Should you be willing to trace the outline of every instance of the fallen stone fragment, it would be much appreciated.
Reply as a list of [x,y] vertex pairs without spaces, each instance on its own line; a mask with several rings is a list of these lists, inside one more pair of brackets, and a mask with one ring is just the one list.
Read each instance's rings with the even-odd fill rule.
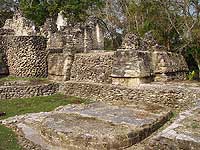
[[21,116],[12,117],[2,121],[3,124],[14,129],[19,136],[20,143],[25,149],[56,150],[97,150],[120,149],[126,149],[134,144],[139,142],[148,136],[160,127],[170,118],[171,114],[169,110],[160,107],[156,107],[160,110],[154,111],[148,111],[147,106],[143,106],[142,109],[138,106],[130,105],[125,106],[113,105],[109,105],[101,102],[98,102],[86,105],[84,104],[74,105],[69,105],[58,108],[52,112],[29,114]]

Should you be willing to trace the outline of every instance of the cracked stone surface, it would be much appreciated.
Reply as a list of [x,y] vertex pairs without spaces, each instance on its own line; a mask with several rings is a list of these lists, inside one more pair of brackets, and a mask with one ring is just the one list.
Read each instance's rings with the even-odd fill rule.
[[200,103],[199,105],[198,103],[196,107],[181,113],[179,115],[175,121],[168,127],[151,140],[146,148],[148,150],[158,150],[156,149],[163,150],[200,150]]
[[147,109],[149,105],[145,106],[139,107],[132,105],[112,105],[106,104],[102,102],[97,102],[89,104],[70,105],[59,107],[51,112],[46,112],[36,113],[13,117],[2,121],[2,124],[12,128],[19,136],[20,143],[25,149],[50,150],[91,150],[124,149],[128,148],[134,144],[139,142],[148,136],[153,132],[160,127],[169,119],[171,115],[171,111],[161,107],[156,107],[158,111],[149,111],[152,109]]

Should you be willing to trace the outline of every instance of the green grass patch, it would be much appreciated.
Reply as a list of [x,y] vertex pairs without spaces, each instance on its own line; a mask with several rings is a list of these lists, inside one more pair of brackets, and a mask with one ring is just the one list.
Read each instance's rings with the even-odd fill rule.
[[4,127],[6,126],[0,125],[0,150],[22,150],[21,145],[20,147],[17,143],[17,140],[16,136],[11,129]]
[[[4,100],[0,100],[0,112],[6,112],[6,115],[1,117],[0,118],[1,119],[3,119],[14,116],[29,113],[46,112],[54,110],[56,107],[69,104],[74,104],[87,103],[90,101],[79,98],[73,97],[68,97],[64,95],[60,94],[54,94],[56,95],[41,97],[37,97],[20,99]],[[0,150],[20,150],[22,149],[17,143],[16,135],[9,129],[1,125],[0,126]]]
[[0,103],[0,112],[6,112],[6,116],[0,117],[0,119],[4,119],[12,116],[24,114],[29,113],[46,112],[51,111],[57,107],[60,106],[70,104],[75,104],[86,103],[87,101],[83,99],[74,97],[68,97],[64,95],[60,94],[54,94],[56,95],[46,96],[36,97],[20,99],[21,98],[16,99],[6,100],[1,100]]

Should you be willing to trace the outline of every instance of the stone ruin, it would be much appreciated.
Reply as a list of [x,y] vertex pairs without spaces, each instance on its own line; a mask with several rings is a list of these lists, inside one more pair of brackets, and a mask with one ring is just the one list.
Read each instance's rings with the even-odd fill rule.
[[83,52],[87,52],[91,50],[100,50],[104,49],[104,44],[103,31],[99,24],[98,20],[94,17],[90,17],[84,24],[79,24],[81,23],[74,25],[70,24],[66,21],[61,13],[60,14],[59,12],[58,17],[56,22],[50,19],[48,19],[42,29],[42,32],[44,36],[48,37],[47,48],[51,51],[59,50],[67,52],[79,53]]
[[52,19],[48,19],[40,30],[36,30],[34,24],[21,15],[19,11],[12,18],[7,20],[4,27],[0,29],[1,47],[1,55],[2,59],[1,64],[1,74],[23,77],[48,77],[53,80],[68,81],[66,80],[93,82],[129,86],[129,87],[144,83],[156,81],[185,80],[188,69],[187,65],[182,55],[175,53],[167,52],[165,47],[158,45],[151,33],[147,33],[144,38],[142,38],[135,34],[127,34],[124,39],[121,48],[114,52],[106,52],[102,51],[104,47],[103,30],[100,26],[97,18],[90,17],[85,24],[78,24],[74,26],[67,23],[62,14],[59,14],[56,22]]
[[165,47],[158,45],[149,33],[147,33],[145,38],[141,38],[135,34],[127,34],[124,40],[120,49],[115,52],[91,51],[88,53],[79,53],[72,55],[66,54],[50,54],[48,58],[48,62],[49,78],[52,79],[56,78],[62,81],[64,80],[81,81],[85,82],[102,83],[127,86],[130,87],[135,86],[141,83],[147,83],[155,81],[157,82],[164,81],[181,80],[185,80],[188,69],[187,65],[182,55],[175,53],[167,52]]
[[182,80],[186,79],[186,74],[188,71],[188,67],[182,55],[177,53],[167,52],[165,46],[159,46],[149,33],[147,33],[144,38],[141,38],[135,34],[127,34],[122,44],[121,49],[116,50],[116,56],[113,65],[112,74],[113,84],[118,84],[127,86],[136,85],[142,83],[147,83],[153,81],[165,81],[178,80]]
[[[34,23],[26,19],[19,11],[14,14],[13,19],[7,19],[4,27],[0,29],[0,37],[1,41],[0,45],[1,55],[1,67],[0,71],[1,75],[10,75],[20,77],[47,77],[48,72],[47,62],[47,58],[49,53],[58,53],[62,52],[70,55],[72,53],[87,52],[91,50],[103,49],[103,32],[99,26],[98,20],[92,17],[83,25],[79,24],[75,26],[69,25],[64,20],[62,15],[59,14],[57,22],[53,22],[53,19],[48,19],[44,25],[40,30],[36,29]],[[61,21],[65,23],[61,24]]]
[[[56,83],[56,87],[37,86],[33,87],[33,93],[28,87],[16,86],[13,90],[10,86],[4,87],[0,87],[4,94],[3,99],[21,96],[47,95],[59,92],[69,96],[75,96],[97,101],[87,105],[74,105],[62,106],[51,112],[47,112],[23,115],[10,118],[1,122],[7,126],[13,128],[20,136],[20,144],[29,149],[75,149],[80,150],[89,149],[93,150],[114,149],[125,149],[139,142],[144,139],[167,122],[172,115],[171,108],[175,109],[184,110],[195,103],[197,98],[200,98],[200,90],[197,86],[188,87],[182,84],[172,85],[165,81],[180,80],[184,80],[188,71],[187,65],[182,55],[175,53],[167,52],[165,47],[159,45],[153,37],[151,33],[147,33],[143,39],[135,34],[130,33],[125,36],[121,48],[116,51],[107,52],[103,50],[103,31],[95,18],[91,17],[84,25],[78,25],[74,27],[66,23],[60,13],[56,24],[52,19],[48,19],[45,24],[40,30],[36,30],[33,24],[20,15],[15,15],[13,20],[8,20],[5,26],[0,29],[0,76],[10,75],[20,77],[46,77]],[[192,149],[199,147],[199,133],[189,134],[185,130],[191,121],[199,122],[199,114],[200,108],[198,104],[196,108],[181,115],[179,119],[174,124],[152,139],[146,149],[155,150],[160,148],[165,149],[172,147],[174,149],[184,146],[185,150],[189,150],[191,145]],[[181,122],[186,119],[186,125]]]

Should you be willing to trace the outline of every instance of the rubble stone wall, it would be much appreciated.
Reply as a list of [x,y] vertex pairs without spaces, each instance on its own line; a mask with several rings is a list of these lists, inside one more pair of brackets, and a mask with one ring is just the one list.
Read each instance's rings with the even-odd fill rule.
[[200,98],[200,90],[199,88],[194,86],[193,88],[191,84],[189,85],[192,87],[189,87],[181,85],[175,85],[174,83],[170,84],[143,84],[137,87],[127,88],[129,87],[122,86],[118,86],[107,84],[91,83],[79,82],[67,81],[60,86],[60,92],[65,94],[66,95],[71,96],[75,96],[84,98],[92,100],[98,100],[108,102],[116,102],[119,104],[124,104],[142,102],[156,103],[168,107],[179,109],[186,109],[192,105],[194,101],[195,101]]
[[6,29],[10,29],[14,30],[14,35],[18,36],[22,36],[35,35],[37,34],[35,28],[35,26],[33,22],[25,18],[20,11],[17,11],[14,15],[12,19],[7,19],[3,28]]
[[59,85],[57,84],[52,83],[50,84],[46,84],[36,85],[30,86],[32,85],[16,86],[17,85],[9,86],[0,86],[0,100],[6,99],[21,98],[27,98],[35,96],[45,96],[55,94],[58,90]]
[[20,77],[47,77],[47,58],[48,52],[46,49],[46,40],[44,37],[38,36],[8,36],[7,44],[7,49],[6,53],[8,62],[9,71],[10,75]]
[[77,81],[95,82],[98,83],[112,83],[111,72],[112,74],[112,66],[114,54],[114,52],[92,52],[94,53],[89,53],[75,54],[74,59],[74,60],[71,71],[71,76],[70,80]]
[[155,76],[155,81],[163,81],[174,80],[178,79],[179,80],[183,80],[186,78],[186,74],[188,70],[188,68],[185,60],[183,56],[180,54],[170,52],[160,51],[154,51],[152,54],[152,60],[154,67],[154,71],[156,78]]

